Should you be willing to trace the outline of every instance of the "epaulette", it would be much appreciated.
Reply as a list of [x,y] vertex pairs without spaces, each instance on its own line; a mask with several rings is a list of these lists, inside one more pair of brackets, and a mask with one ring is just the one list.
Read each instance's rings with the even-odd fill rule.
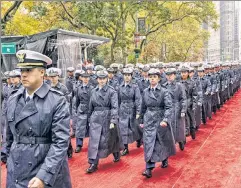
[[64,95],[61,91],[59,91],[53,88],[50,88],[50,92],[51,91],[61,96],[65,96]]
[[115,90],[114,87],[110,86],[112,85],[107,84],[108,87],[114,90]]

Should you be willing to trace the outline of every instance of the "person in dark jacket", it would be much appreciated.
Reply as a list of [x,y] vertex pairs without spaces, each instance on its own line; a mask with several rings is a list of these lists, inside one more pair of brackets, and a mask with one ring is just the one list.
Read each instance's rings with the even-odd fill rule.
[[189,67],[185,66],[182,66],[180,69],[182,78],[180,82],[183,84],[186,93],[187,101],[187,113],[185,116],[186,132],[186,136],[188,136],[191,134],[192,139],[195,139],[196,137],[196,132],[195,134],[196,128],[195,116],[194,114],[197,104],[197,91],[195,82],[189,78]]
[[[11,90],[12,84],[9,75],[10,71],[6,71],[4,74],[4,75],[6,79],[6,83],[3,83],[1,90],[1,95],[3,98],[3,100],[1,104],[2,106],[1,105],[2,110],[0,116],[1,114],[1,139],[2,145],[5,145],[6,141],[6,136],[7,120],[6,116],[7,110],[7,102],[10,94],[9,91]],[[2,162],[5,163],[6,163],[6,158],[4,158]],[[4,155],[5,151],[2,155]]]
[[88,117],[89,107],[90,95],[93,88],[93,86],[89,84],[89,79],[90,75],[87,73],[83,71],[80,75],[82,82],[77,88],[76,95],[76,104],[75,102],[77,118],[76,135],[76,146],[75,153],[79,153],[81,150],[83,146],[83,139],[88,136],[89,125],[89,121]]
[[176,69],[174,68],[170,68],[165,71],[165,72],[167,76],[167,80],[169,80],[164,85],[168,90],[170,93],[172,101],[173,107],[173,111],[172,116],[173,114],[172,121],[172,128],[174,136],[175,141],[179,144],[179,149],[184,150],[185,145],[186,141],[185,130],[185,117],[187,109],[187,101],[186,94],[184,88],[184,86],[180,83],[176,81]]
[[11,82],[12,86],[9,91],[9,96],[15,93],[22,87],[21,78],[21,73],[17,70],[14,70],[10,71],[9,75]]
[[[198,73],[197,70],[192,67],[190,67],[189,70],[189,78],[195,82],[195,84],[197,91],[198,96],[197,97],[197,105],[194,113],[195,117],[196,126],[196,130],[198,130],[201,124],[202,115],[201,113],[203,98],[202,87],[199,76],[198,77]],[[196,62],[194,65],[196,69],[196,65],[197,67],[198,65]]]
[[114,63],[113,62],[110,66],[110,68],[114,69],[113,74],[113,78],[114,80],[118,80],[119,84],[121,84],[124,80],[123,76],[120,70],[118,69],[121,68],[120,64]]
[[7,118],[8,123],[7,130],[7,144],[6,148],[8,156],[7,163],[7,183],[6,187],[11,188],[41,188],[45,187],[72,188],[67,158],[67,150],[70,138],[69,133],[70,129],[69,124],[70,120],[69,105],[62,93],[52,88],[47,84],[43,83],[43,79],[46,67],[51,63],[51,59],[44,55],[37,52],[26,50],[21,50],[16,53],[19,61],[17,65],[21,70],[21,80],[24,87],[20,89],[10,97],[8,101]]
[[155,167],[155,162],[162,162],[162,168],[166,168],[168,165],[168,157],[176,153],[175,143],[171,127],[172,117],[172,101],[169,93],[167,89],[158,84],[160,80],[160,73],[158,69],[150,68],[149,73],[150,87],[144,90],[142,110],[141,117],[142,121],[140,125],[143,129],[144,154],[146,165],[146,170],[141,174],[148,178],[152,177],[152,171]]
[[73,103],[72,108],[72,131],[71,138],[74,138],[76,133],[76,127],[77,123],[78,119],[77,121],[76,105],[76,95],[78,86],[82,84],[81,74],[85,71],[81,70],[76,70],[74,74],[75,78],[75,80],[73,86],[73,90],[71,98],[72,98],[72,105]]
[[[66,86],[59,81],[59,78],[61,74],[61,70],[57,68],[53,68],[53,67],[49,69],[48,76],[50,77],[51,83],[51,87],[56,90],[62,92],[68,102],[70,102],[70,94]],[[72,158],[73,152],[73,146],[72,148],[71,139],[69,142],[69,147],[67,151],[68,157],[71,158]]]
[[104,158],[108,157],[112,152],[114,157],[114,162],[118,162],[120,159],[120,151],[122,148],[122,143],[120,135],[120,132],[118,124],[118,95],[114,88],[108,85],[107,82],[108,72],[103,70],[96,73],[97,77],[98,85],[96,88],[92,90],[90,99],[89,108],[89,114],[90,122],[89,133],[90,139],[89,137],[88,154],[88,161],[90,165],[86,172],[91,174],[97,170],[98,163],[100,158]]
[[129,68],[124,68],[123,71],[124,78],[124,82],[120,85],[118,92],[119,100],[118,98],[119,106],[119,125],[123,143],[125,147],[122,153],[122,156],[129,154],[128,145],[139,139],[139,136],[137,128],[136,119],[139,119],[140,116],[142,96],[141,97],[140,91],[137,84],[133,83],[132,84],[132,79],[133,69]]
[[[69,93],[69,97],[68,99],[70,103],[70,108],[71,120],[72,118],[72,109],[73,107],[72,102],[72,98],[73,88],[75,80],[74,75],[75,68],[73,67],[68,67],[67,70],[67,77],[65,82],[65,86],[67,87]],[[75,136],[75,128],[76,127],[72,126],[72,133],[71,138],[74,138]]]
[[94,87],[96,87],[98,85],[96,73],[95,75],[93,71],[94,67],[92,64],[88,64],[86,67],[86,70],[87,72],[90,76],[89,84],[93,86]]
[[207,120],[207,112],[208,108],[209,96],[211,94],[212,88],[210,80],[206,77],[205,76],[205,72],[204,74],[205,69],[203,67],[199,67],[198,70],[198,75],[199,75],[202,87],[203,95],[202,112],[202,120],[203,124],[206,124]]
[[108,84],[113,87],[117,92],[118,89],[120,84],[117,78],[118,77],[114,77],[115,71],[113,68],[109,68],[107,69],[108,75]]
[[[5,88],[5,93],[5,97],[7,97],[7,101],[6,99],[4,106],[3,113],[6,117],[7,109],[8,107],[7,102],[10,96],[15,94],[17,91],[23,87],[21,81],[21,72],[17,70],[13,70],[11,71],[10,71],[8,76],[11,83],[11,86],[7,88]],[[7,159],[7,152],[5,148],[7,147],[2,147],[1,152],[1,161],[4,163],[6,163]],[[7,126],[7,121],[5,116],[5,122],[4,120],[4,116],[2,120],[3,122],[1,123],[4,123],[4,126],[2,127],[4,132],[3,131],[4,135],[3,145],[4,146],[7,144],[5,142]]]

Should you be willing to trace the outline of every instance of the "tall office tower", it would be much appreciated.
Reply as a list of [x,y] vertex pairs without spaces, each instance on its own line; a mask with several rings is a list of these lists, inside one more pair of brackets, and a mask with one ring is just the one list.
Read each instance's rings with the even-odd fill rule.
[[216,10],[219,16],[218,24],[220,25],[219,29],[215,31],[209,26],[208,25],[208,30],[210,33],[210,37],[205,48],[206,48],[206,52],[204,58],[204,60],[215,62],[220,61],[239,60],[241,59],[240,54],[241,49],[240,48],[240,20],[241,22],[240,15],[240,2],[238,1],[213,1],[214,5],[215,3]]

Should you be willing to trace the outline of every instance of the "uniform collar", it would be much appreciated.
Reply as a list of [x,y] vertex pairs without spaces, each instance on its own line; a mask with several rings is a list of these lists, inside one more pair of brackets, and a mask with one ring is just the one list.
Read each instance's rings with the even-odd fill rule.
[[35,93],[42,87],[43,83],[42,84],[39,88],[37,88],[30,96],[29,93],[28,94],[27,89],[25,89],[25,97],[28,98],[28,96],[31,100],[32,99]]

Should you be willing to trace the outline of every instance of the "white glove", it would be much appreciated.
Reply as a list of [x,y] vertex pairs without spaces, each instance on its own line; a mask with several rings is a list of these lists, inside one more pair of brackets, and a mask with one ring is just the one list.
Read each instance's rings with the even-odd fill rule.
[[140,117],[140,115],[138,114],[136,114],[136,119],[139,119]]
[[144,126],[144,124],[140,124],[140,127],[143,128]]
[[109,128],[112,129],[116,126],[115,125],[114,123],[111,123]]
[[206,92],[205,95],[208,95],[208,92]]
[[211,92],[211,96],[212,95],[215,93]]
[[181,113],[181,117],[185,117],[185,113]]
[[202,106],[202,103],[200,102],[196,103],[199,105],[197,106]]

